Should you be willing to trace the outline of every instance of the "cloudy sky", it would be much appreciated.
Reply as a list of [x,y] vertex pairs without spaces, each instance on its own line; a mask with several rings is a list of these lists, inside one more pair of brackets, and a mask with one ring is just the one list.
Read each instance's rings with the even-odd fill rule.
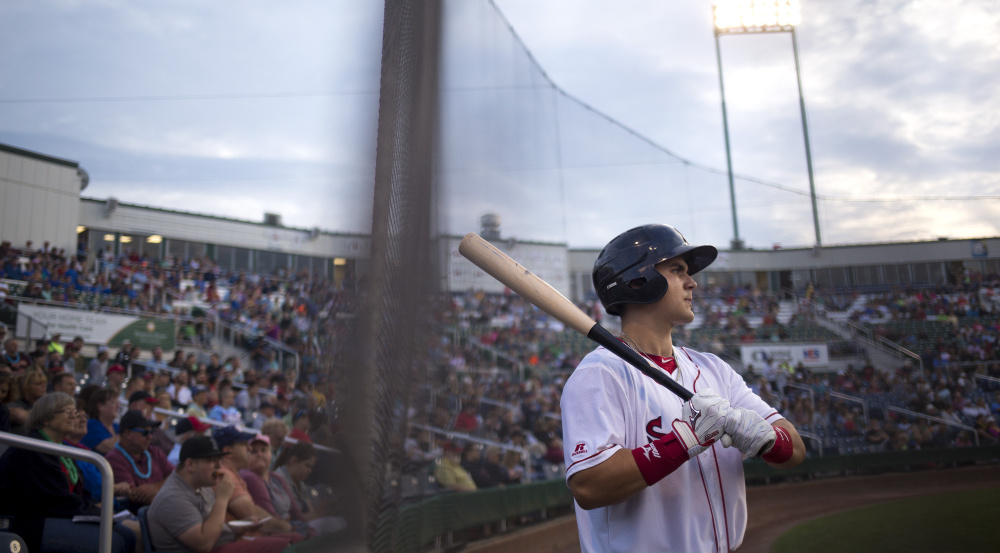
[[[85,196],[254,220],[276,211],[288,226],[365,233],[370,225],[382,7],[373,0],[254,2],[20,0],[0,4],[0,142],[80,162],[92,177]],[[709,0],[495,0],[445,0],[441,197],[444,230],[456,234],[477,230],[483,212],[501,215],[504,235],[595,248],[628,227],[652,221],[672,223],[695,241],[727,245],[733,236],[711,7]],[[823,244],[1000,236],[1000,13],[987,0],[805,0],[797,35]],[[815,242],[791,37],[787,34],[720,37],[740,234],[749,247],[802,246]]]

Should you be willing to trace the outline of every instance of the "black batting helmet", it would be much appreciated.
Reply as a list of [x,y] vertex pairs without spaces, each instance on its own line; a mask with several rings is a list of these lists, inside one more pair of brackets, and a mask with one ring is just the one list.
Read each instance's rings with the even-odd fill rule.
[[711,245],[691,246],[681,233],[671,226],[660,224],[650,224],[631,229],[612,239],[601,252],[595,263],[592,276],[595,290],[605,309],[610,315],[620,315],[619,305],[632,303],[645,304],[656,302],[665,294],[668,284],[666,278],[653,268],[657,263],[682,255],[689,267],[688,274],[693,275],[711,264],[718,255],[717,249]]

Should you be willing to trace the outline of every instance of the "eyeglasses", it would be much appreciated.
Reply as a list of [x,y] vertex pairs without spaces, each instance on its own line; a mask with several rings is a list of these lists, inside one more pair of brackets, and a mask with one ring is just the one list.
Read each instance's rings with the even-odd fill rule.
[[139,434],[144,437],[149,437],[152,432],[150,429],[141,429],[143,430],[135,429],[130,430],[135,433]]
[[56,412],[57,413],[62,413],[66,415],[71,418],[77,417],[80,412],[75,408],[65,408]]

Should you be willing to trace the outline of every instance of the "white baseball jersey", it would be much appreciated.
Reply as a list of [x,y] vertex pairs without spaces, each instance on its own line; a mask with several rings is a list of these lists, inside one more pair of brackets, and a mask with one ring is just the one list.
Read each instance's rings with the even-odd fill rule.
[[[736,549],[742,542],[747,520],[746,496],[741,452],[734,447],[725,448],[718,442],[698,456],[686,462],[665,478],[621,503],[588,511],[575,506],[582,550],[587,553],[684,552],[726,552]],[[636,449],[672,432],[671,422],[681,417],[682,400],[602,347],[587,355],[567,381],[561,398],[564,450],[567,468],[567,480],[576,473],[604,462],[621,449]],[[675,347],[676,370],[673,375],[684,387],[695,393],[710,388],[735,406],[755,410],[771,424],[783,417],[751,391],[740,376],[728,365],[713,355]]]

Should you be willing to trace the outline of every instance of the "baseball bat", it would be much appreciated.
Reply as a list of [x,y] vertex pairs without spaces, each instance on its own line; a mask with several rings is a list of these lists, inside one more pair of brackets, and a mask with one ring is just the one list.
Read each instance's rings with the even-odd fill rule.
[[646,359],[618,339],[550,285],[475,233],[469,233],[460,241],[459,252],[477,266],[540,309],[613,353],[659,384],[686,401],[693,397],[692,393],[661,371],[652,367]]

